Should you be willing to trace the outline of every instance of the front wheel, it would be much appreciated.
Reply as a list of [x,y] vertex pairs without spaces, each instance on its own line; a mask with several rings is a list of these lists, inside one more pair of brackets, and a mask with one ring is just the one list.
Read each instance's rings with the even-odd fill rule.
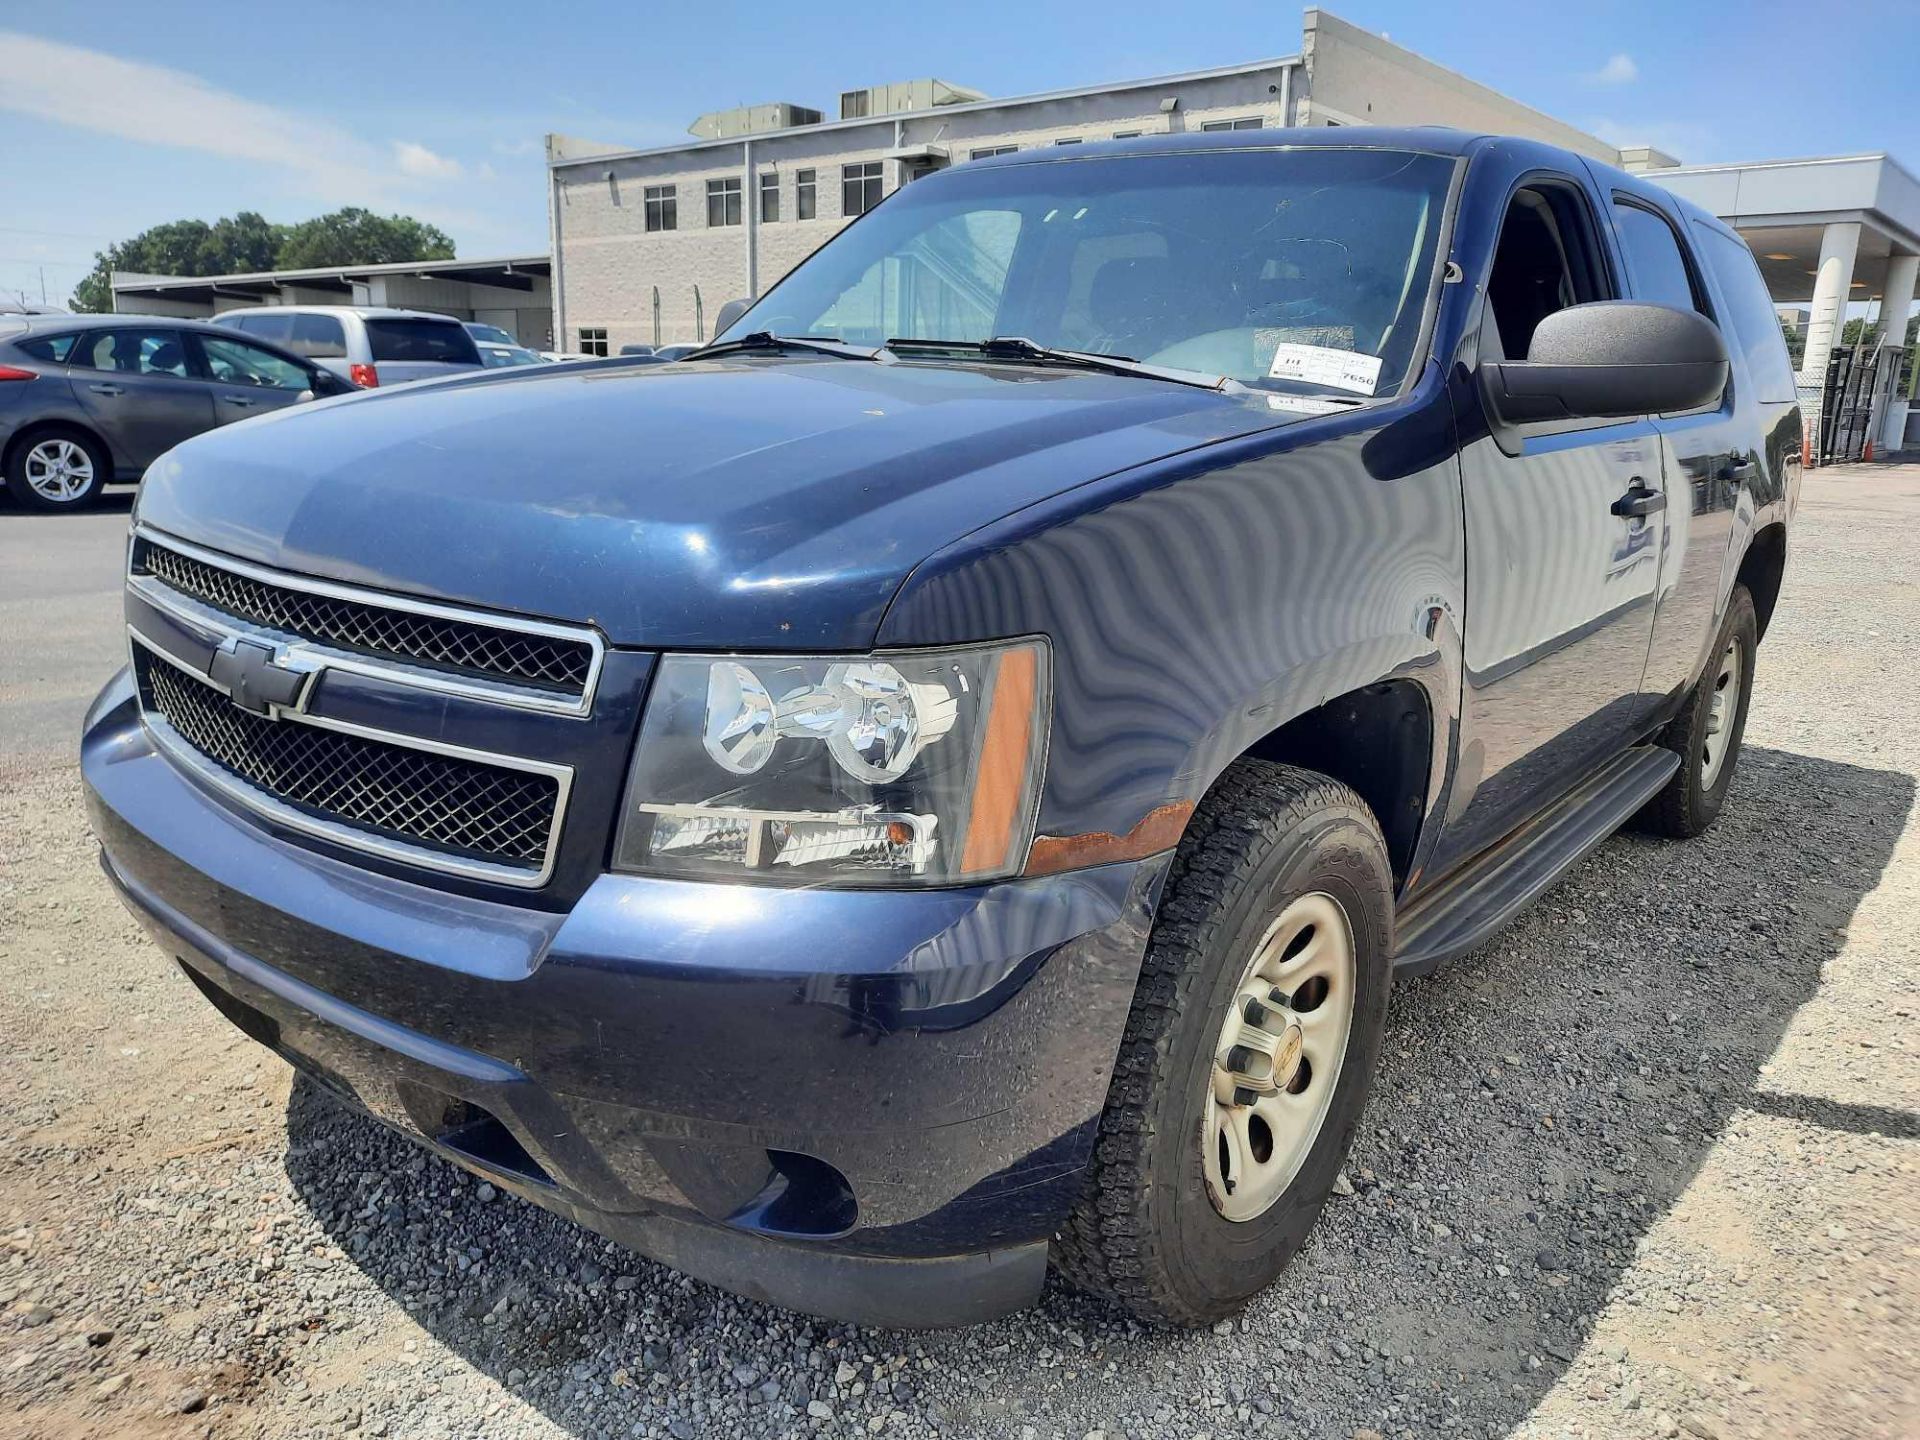
[[1230,1314],[1271,1281],[1305,1240],[1347,1154],[1368,1092],[1383,1033],[1392,953],[1392,877],[1384,842],[1369,807],[1347,787],[1316,773],[1266,762],[1242,761],[1230,768],[1199,808],[1172,865],[1112,1080],[1085,1193],[1054,1245],[1055,1263],[1066,1277],[1151,1321],[1198,1326]]

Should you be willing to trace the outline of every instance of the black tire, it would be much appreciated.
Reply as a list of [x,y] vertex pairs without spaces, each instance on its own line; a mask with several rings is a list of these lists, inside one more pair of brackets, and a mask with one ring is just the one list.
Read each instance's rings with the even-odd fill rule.
[[[1373,813],[1352,790],[1317,772],[1246,759],[1230,767],[1199,807],[1176,855],[1157,915],[1101,1121],[1085,1193],[1052,1247],[1055,1266],[1070,1281],[1156,1323],[1203,1326],[1232,1313],[1277,1276],[1310,1231],[1350,1149],[1378,1061],[1391,973],[1393,886],[1388,854]],[[1239,1222],[1223,1218],[1208,1194],[1200,1141],[1217,1037],[1250,955],[1274,917],[1299,897],[1317,892],[1333,896],[1345,911],[1355,944],[1355,1006],[1344,1060],[1324,1119],[1292,1181],[1265,1213]]]
[[[111,474],[111,457],[98,439],[78,428],[66,426],[46,426],[32,431],[18,441],[8,453],[5,478],[12,500],[23,509],[47,513],[61,513],[87,508],[99,499]],[[28,462],[36,447],[46,442],[63,440],[71,443],[84,452],[91,467],[92,475],[85,488],[71,499],[57,500],[44,495],[34,489],[27,479]]]
[[[1703,673],[1683,709],[1660,736],[1658,743],[1680,755],[1683,763],[1667,784],[1633,819],[1635,829],[1675,839],[1695,837],[1705,831],[1719,814],[1737,768],[1752,689],[1758,640],[1757,616],[1752,599],[1745,586],[1735,585]],[[1732,717],[1726,750],[1711,785],[1705,783],[1706,743],[1724,658],[1731,646],[1739,648],[1738,693],[1729,706]]]

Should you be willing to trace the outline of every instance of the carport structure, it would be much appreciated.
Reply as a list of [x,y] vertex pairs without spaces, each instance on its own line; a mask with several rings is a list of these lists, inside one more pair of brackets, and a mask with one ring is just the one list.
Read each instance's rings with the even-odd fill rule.
[[548,348],[552,323],[551,262],[546,254],[491,259],[422,261],[194,277],[163,276],[114,271],[110,281],[116,312],[205,318],[236,307],[265,305],[370,305],[427,310],[499,326],[532,348]]
[[[1663,168],[1648,176],[1731,223],[1753,249],[1776,305],[1808,308],[1799,386],[1816,401],[1835,345],[1840,344],[1850,304],[1863,308],[1866,335],[1884,349],[1903,347],[1920,265],[1920,180],[1888,154],[1877,153],[1851,156]],[[1900,448],[1907,426],[1910,392],[1882,396],[1867,430],[1882,451]]]

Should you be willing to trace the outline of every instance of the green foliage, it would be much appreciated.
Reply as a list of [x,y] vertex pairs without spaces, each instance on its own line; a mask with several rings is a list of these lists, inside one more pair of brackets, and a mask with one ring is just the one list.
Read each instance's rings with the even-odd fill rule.
[[182,276],[194,276],[454,258],[453,241],[438,228],[407,216],[381,216],[359,207],[350,207],[291,225],[274,225],[252,211],[213,221],[181,220],[157,226],[97,253],[95,267],[76,287],[70,304],[79,312],[108,312],[113,308],[109,277],[113,271]]
[[407,216],[380,216],[362,208],[349,207],[285,228],[275,268],[293,269],[455,258],[451,239],[438,228]]

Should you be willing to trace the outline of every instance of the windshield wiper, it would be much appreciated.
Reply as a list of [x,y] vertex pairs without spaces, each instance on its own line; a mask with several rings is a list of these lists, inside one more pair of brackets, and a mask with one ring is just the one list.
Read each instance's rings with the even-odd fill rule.
[[718,341],[688,353],[682,360],[691,360],[751,351],[808,351],[852,359],[879,360],[880,352],[874,348],[845,343],[834,337],[784,336],[765,331],[755,331],[731,341]]
[[992,360],[1067,366],[1141,378],[1147,378],[1227,392],[1246,388],[1228,376],[1157,366],[1127,357],[1043,346],[1022,336],[999,336],[982,342],[909,338],[889,339],[883,349],[897,354],[940,351],[976,354]]

